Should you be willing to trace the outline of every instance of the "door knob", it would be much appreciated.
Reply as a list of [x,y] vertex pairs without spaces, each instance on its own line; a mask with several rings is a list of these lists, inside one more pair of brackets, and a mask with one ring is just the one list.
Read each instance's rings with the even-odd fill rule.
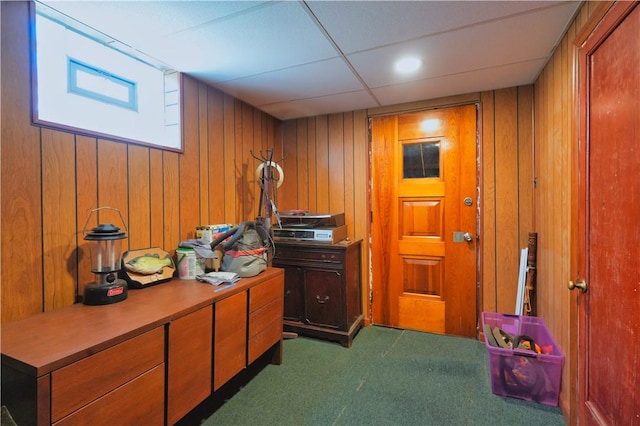
[[583,279],[579,279],[574,283],[573,281],[569,281],[568,286],[569,290],[574,290],[572,289],[578,288],[580,289],[582,293],[586,293],[587,289],[587,284],[585,280]]
[[468,242],[472,242],[473,240],[473,236],[468,232],[467,232],[463,234],[463,236],[464,240]]

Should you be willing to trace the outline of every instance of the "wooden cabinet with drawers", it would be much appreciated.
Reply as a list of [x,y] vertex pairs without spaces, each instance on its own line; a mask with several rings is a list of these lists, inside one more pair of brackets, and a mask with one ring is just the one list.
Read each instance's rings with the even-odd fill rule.
[[355,335],[363,324],[360,269],[360,241],[344,241],[334,244],[299,242],[277,242],[272,265],[285,269],[284,329],[305,335],[337,341],[346,347],[350,346]]
[[[256,277],[242,279],[236,285],[215,287],[192,280],[175,280],[148,288],[130,291],[127,299],[116,304],[100,306],[74,305],[2,325],[2,401],[19,425],[97,425],[102,424],[135,425],[155,425],[174,424],[212,393],[221,386],[240,370],[266,352],[273,351],[271,363],[280,364],[282,359],[282,330],[283,270],[269,268]],[[235,360],[233,369],[226,371],[229,360]]]

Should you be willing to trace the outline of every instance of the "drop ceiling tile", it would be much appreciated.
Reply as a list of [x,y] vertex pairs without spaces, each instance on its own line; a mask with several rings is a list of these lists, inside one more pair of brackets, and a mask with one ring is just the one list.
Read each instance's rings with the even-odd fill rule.
[[165,38],[158,45],[148,47],[152,56],[164,56],[166,62],[185,72],[207,72],[208,80],[220,82],[330,58],[337,56],[337,52],[303,9],[297,2],[275,2],[266,7],[259,7],[233,17],[197,27]]
[[382,105],[390,105],[456,95],[516,86],[530,84],[544,66],[546,58],[533,61],[514,64],[498,67],[472,71],[439,77],[407,82],[373,89],[372,91]]
[[122,42],[131,46],[140,47],[141,39],[146,42],[194,27],[210,21],[217,20],[237,14],[265,3],[261,1],[198,1],[184,0],[182,1],[41,1],[41,2]]
[[288,102],[284,102],[261,106],[260,109],[269,114],[281,120],[295,119],[296,118],[320,115],[365,109],[379,106],[366,90],[365,91],[352,92]]
[[346,92],[355,92],[365,89],[341,58],[335,58],[327,60],[279,70],[215,84],[218,88],[255,106],[305,98],[309,98]]

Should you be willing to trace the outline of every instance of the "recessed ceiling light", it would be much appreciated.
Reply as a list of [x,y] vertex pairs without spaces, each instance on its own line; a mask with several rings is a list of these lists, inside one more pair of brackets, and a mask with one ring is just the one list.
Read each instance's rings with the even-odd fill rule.
[[408,57],[398,60],[395,64],[395,71],[402,74],[406,74],[414,72],[420,68],[423,62],[418,58],[414,57]]

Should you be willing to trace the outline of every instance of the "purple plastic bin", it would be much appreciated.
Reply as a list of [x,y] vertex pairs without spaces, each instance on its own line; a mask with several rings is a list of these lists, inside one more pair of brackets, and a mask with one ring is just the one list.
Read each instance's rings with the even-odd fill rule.
[[532,401],[557,407],[564,356],[542,319],[536,317],[486,312],[482,312],[483,329],[486,324],[492,329],[498,327],[515,338],[519,336],[529,336],[538,346],[552,349],[549,353],[538,354],[532,351],[523,349],[508,349],[490,345],[485,337],[485,342],[488,352],[488,362],[492,393],[499,395]]

